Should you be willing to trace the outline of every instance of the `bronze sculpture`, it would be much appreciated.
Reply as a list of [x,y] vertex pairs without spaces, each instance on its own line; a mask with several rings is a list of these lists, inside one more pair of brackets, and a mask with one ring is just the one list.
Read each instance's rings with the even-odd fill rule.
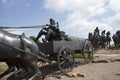
[[115,47],[115,48],[119,48],[120,46],[120,30],[119,30],[117,31],[116,31],[115,35],[114,33],[112,37]]
[[[81,53],[82,53],[86,62],[87,63],[91,62],[93,57],[93,47],[91,43],[88,40],[81,38],[66,35],[64,31],[59,31],[58,24],[57,22],[57,26],[55,26],[55,21],[51,19],[50,21],[50,25],[36,26],[37,28],[40,27],[49,26],[49,28],[42,28],[46,30],[45,34],[44,31],[40,31],[40,32],[35,40],[35,42],[32,40],[24,36],[20,35],[20,36],[9,33],[3,30],[0,30],[0,61],[5,62],[7,63],[8,67],[9,67],[7,71],[3,73],[0,77],[1,78],[10,72],[14,71],[16,66],[17,70],[17,71],[6,80],[24,80],[22,79],[29,80],[36,80],[37,77],[41,76],[41,72],[38,67],[37,64],[38,61],[45,62],[49,62],[56,61],[60,70],[65,73],[72,70],[74,66],[74,55],[73,55],[75,51]],[[39,45],[39,49],[36,43],[39,38],[41,35],[45,35],[46,38],[45,38],[48,42]],[[32,26],[28,27],[17,27],[17,29],[24,28],[32,28],[35,26]],[[13,27],[9,27],[10,30],[10,28],[15,28]],[[8,27],[4,27],[5,28],[7,29]],[[88,57],[85,55],[89,55]],[[43,51],[45,53],[42,53]],[[4,29],[1,27],[0,28]],[[41,50],[42,52],[40,52]],[[40,51],[39,50],[40,48]],[[64,66],[65,65],[67,66]]]
[[[43,39],[43,42],[50,41],[53,39],[51,38],[56,38],[60,37],[60,34],[59,27],[58,23],[55,23],[55,20],[51,18],[50,19],[50,24],[47,24],[45,25],[49,27],[45,28],[47,27],[42,28],[42,29],[37,36],[35,40],[35,42],[37,42],[39,38],[43,35],[45,35],[45,39]],[[56,26],[56,24],[57,24],[57,25]]]
[[[1,30],[0,31],[0,61],[4,62],[8,62],[7,63],[9,67],[8,71],[10,69],[12,68],[10,67],[16,66],[18,71],[9,77],[8,80],[19,80],[26,79],[35,80],[36,77],[41,75],[41,73],[37,65],[38,58],[39,59],[43,60],[42,59],[39,55],[38,57],[39,51],[39,49],[36,43],[32,40],[24,36],[20,36],[9,33],[7,31]],[[1,77],[5,76],[4,75],[4,72],[3,75]],[[9,72],[10,71],[6,72],[9,73]]]

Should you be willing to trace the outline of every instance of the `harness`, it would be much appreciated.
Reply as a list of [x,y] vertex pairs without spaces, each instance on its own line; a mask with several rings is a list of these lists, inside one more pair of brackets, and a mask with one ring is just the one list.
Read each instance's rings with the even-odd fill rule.
[[23,38],[25,36],[23,35],[19,35],[20,41],[21,44],[20,49],[25,50],[26,49],[26,45]]

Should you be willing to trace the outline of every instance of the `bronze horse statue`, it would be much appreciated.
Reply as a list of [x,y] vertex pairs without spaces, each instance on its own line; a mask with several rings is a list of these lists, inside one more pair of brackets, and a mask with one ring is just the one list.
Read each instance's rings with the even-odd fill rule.
[[100,37],[100,42],[101,48],[104,48],[105,50],[106,42],[106,38],[105,34],[102,33]]
[[37,77],[41,75],[41,71],[40,71],[38,66],[37,65],[37,61],[40,60],[44,60],[38,55],[40,54],[39,49],[36,43],[32,40],[24,36],[21,36],[15,35],[3,30],[0,30],[0,61],[2,62],[6,62],[8,66],[8,70],[5,73],[1,74],[0,78],[4,77],[4,76],[10,72],[14,71],[15,70],[14,67],[18,68],[17,69],[17,71],[6,80],[20,80],[24,79],[31,80],[36,80]]
[[94,48],[95,44],[93,42],[93,34],[89,32],[88,35],[88,39],[92,44]]
[[93,39],[93,45],[96,50],[99,48],[100,44],[100,35],[96,32],[94,32]]
[[120,30],[116,31],[116,32],[112,37],[115,47],[115,48],[119,48],[120,46]]
[[111,39],[110,34],[106,34],[106,44],[107,48],[108,48],[112,47],[110,45]]

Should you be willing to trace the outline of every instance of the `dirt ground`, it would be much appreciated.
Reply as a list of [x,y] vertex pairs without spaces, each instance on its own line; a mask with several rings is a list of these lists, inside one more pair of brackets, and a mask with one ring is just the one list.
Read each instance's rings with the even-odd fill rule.
[[61,79],[57,79],[53,77],[52,76],[50,80],[120,80],[120,50],[114,50],[108,49],[110,50],[106,50],[102,49],[104,50],[98,50],[95,54],[96,58],[94,60],[95,63],[86,64],[80,65],[79,66],[74,68],[73,73],[77,73],[85,75],[83,76],[85,77],[73,77],[61,76]]
[[82,65],[74,69],[73,72],[78,73],[82,74],[81,73],[86,77],[70,77],[62,76],[62,78],[61,79],[57,79],[53,77],[50,78],[50,80],[120,80],[120,62],[113,62],[111,63],[96,63],[98,64],[94,63],[85,65]]
[[[77,62],[75,63],[77,63],[72,72],[73,73],[80,74],[84,75],[82,77],[80,76],[73,77],[69,77],[65,75],[63,75],[60,73],[59,72],[58,68],[56,68],[56,65],[49,66],[43,67],[45,68],[40,68],[41,71],[42,69],[43,75],[47,76],[43,79],[46,80],[120,80],[120,49],[118,50],[111,50],[105,49],[107,50],[98,50],[95,54],[95,60],[94,58],[93,63],[87,64],[81,64],[78,59]],[[6,80],[5,78],[7,77],[6,75],[6,77],[2,79],[2,80]],[[40,78],[39,80],[41,80]]]

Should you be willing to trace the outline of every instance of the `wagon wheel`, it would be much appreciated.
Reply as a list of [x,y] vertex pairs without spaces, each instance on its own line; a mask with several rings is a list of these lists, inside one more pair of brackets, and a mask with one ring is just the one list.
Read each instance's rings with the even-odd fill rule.
[[71,49],[67,48],[62,48],[59,52],[57,56],[57,60],[59,69],[64,73],[66,73],[70,71],[72,71],[72,70],[74,66],[74,60],[75,62],[74,57],[73,53],[74,55],[74,53]]
[[88,63],[92,62],[93,56],[93,47],[90,41],[86,40],[84,44],[83,51],[83,56],[86,62],[87,63]]

